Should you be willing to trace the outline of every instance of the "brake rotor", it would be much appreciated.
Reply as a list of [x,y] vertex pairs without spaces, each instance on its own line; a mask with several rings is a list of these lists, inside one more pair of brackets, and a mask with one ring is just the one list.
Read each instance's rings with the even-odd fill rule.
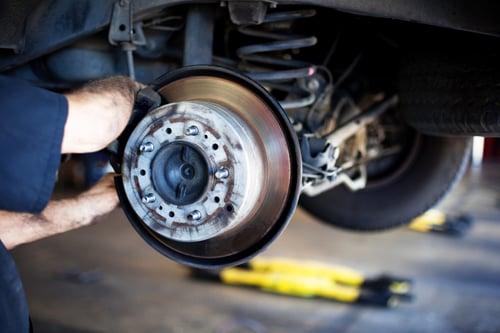
[[145,101],[138,97],[135,113],[140,115],[121,140],[121,175],[116,183],[122,204],[132,225],[147,242],[161,253],[177,261],[194,267],[211,268],[237,264],[245,261],[266,247],[285,227],[295,209],[300,189],[301,163],[296,136],[285,114],[278,104],[261,86],[245,77],[228,70],[209,66],[193,66],[171,72],[157,80],[149,89],[149,96]]

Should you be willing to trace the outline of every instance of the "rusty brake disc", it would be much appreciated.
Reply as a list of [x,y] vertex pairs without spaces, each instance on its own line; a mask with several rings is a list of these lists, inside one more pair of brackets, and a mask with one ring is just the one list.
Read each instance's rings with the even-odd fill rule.
[[134,113],[135,117],[121,139],[118,159],[121,176],[117,178],[116,184],[124,210],[135,229],[153,248],[176,261],[199,268],[213,268],[242,263],[262,250],[284,229],[295,209],[300,189],[301,170],[300,153],[296,136],[286,115],[277,102],[259,85],[246,77],[229,70],[210,66],[192,66],[170,72],[157,80],[138,95]]

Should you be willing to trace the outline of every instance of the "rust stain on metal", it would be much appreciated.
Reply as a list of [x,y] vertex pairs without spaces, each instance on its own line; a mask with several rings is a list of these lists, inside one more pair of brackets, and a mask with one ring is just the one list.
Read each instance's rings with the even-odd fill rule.
[[[233,149],[241,151],[243,149],[240,143],[239,142],[235,143],[232,142],[230,137],[225,134],[224,133],[224,138],[225,138],[227,142],[229,142],[231,146]],[[226,148],[225,151],[227,152]]]
[[171,104],[169,111],[165,113],[162,117],[163,119],[171,117],[172,115],[176,113],[178,109],[178,105],[177,104],[173,104],[172,106]]
[[138,167],[138,155],[137,151],[131,151],[130,155],[125,154],[124,157],[124,161],[125,165],[129,166],[129,169],[133,169]]
[[211,134],[217,139],[220,139],[221,137],[219,133],[212,128],[210,127],[206,127],[206,130]]
[[172,235],[178,232],[181,233],[187,233],[191,234],[193,231],[192,229],[193,225],[179,222],[172,222],[170,230]]
[[148,130],[147,135],[151,135],[155,133],[157,131],[163,127],[164,123],[165,122],[161,119],[157,120],[150,126],[149,132]]
[[172,235],[177,232],[186,232],[191,234],[194,231],[198,231],[198,228],[204,225],[208,224],[212,224],[217,225],[218,228],[222,229],[229,225],[230,221],[231,215],[234,214],[234,210],[230,212],[226,209],[226,205],[222,206],[224,207],[220,207],[214,211],[214,213],[207,215],[204,222],[196,225],[180,222],[172,222],[170,230]]
[[133,179],[135,190],[136,190],[138,195],[142,198],[143,195],[142,190],[140,186],[138,176],[134,176]]
[[163,222],[167,221],[165,220],[167,219],[163,216],[159,214],[153,209],[149,209],[149,213],[150,213],[152,217]]
[[169,118],[170,123],[184,123],[191,120],[192,119],[183,115],[180,115],[174,118],[170,119]]

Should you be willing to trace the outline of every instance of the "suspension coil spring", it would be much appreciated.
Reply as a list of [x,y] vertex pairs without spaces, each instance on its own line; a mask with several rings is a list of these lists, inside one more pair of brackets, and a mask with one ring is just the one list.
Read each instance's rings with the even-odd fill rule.
[[[244,70],[248,76],[271,89],[287,93],[287,99],[279,101],[284,109],[297,109],[312,105],[315,101],[315,95],[308,90],[304,81],[316,74],[316,66],[303,61],[292,59],[291,53],[299,49],[315,46],[318,39],[314,36],[304,36],[294,35],[289,32],[291,24],[298,19],[309,18],[316,15],[316,11],[312,9],[306,9],[294,11],[280,12],[268,14],[260,26],[244,26],[237,29],[241,34],[250,37],[266,40],[267,41],[244,46],[237,49],[237,55],[241,59],[240,68]],[[297,96],[292,99],[288,96]]]

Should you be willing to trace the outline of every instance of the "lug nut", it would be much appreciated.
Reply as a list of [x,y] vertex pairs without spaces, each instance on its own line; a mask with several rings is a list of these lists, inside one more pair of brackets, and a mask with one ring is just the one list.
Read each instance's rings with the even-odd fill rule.
[[149,204],[155,202],[156,198],[154,194],[153,193],[149,193],[142,197],[142,202],[145,204]]
[[189,136],[194,136],[199,134],[199,130],[198,127],[197,127],[193,125],[194,126],[189,126],[187,129],[186,127],[185,134]]
[[139,150],[141,152],[150,152],[154,150],[154,146],[153,143],[149,142],[147,142],[145,143],[140,145]]
[[228,169],[223,167],[224,168],[221,168],[215,172],[215,177],[218,179],[224,179],[228,177],[229,175],[229,171]]
[[192,212],[188,215],[188,219],[191,220],[197,220],[201,219],[202,216],[200,211],[196,210]]

